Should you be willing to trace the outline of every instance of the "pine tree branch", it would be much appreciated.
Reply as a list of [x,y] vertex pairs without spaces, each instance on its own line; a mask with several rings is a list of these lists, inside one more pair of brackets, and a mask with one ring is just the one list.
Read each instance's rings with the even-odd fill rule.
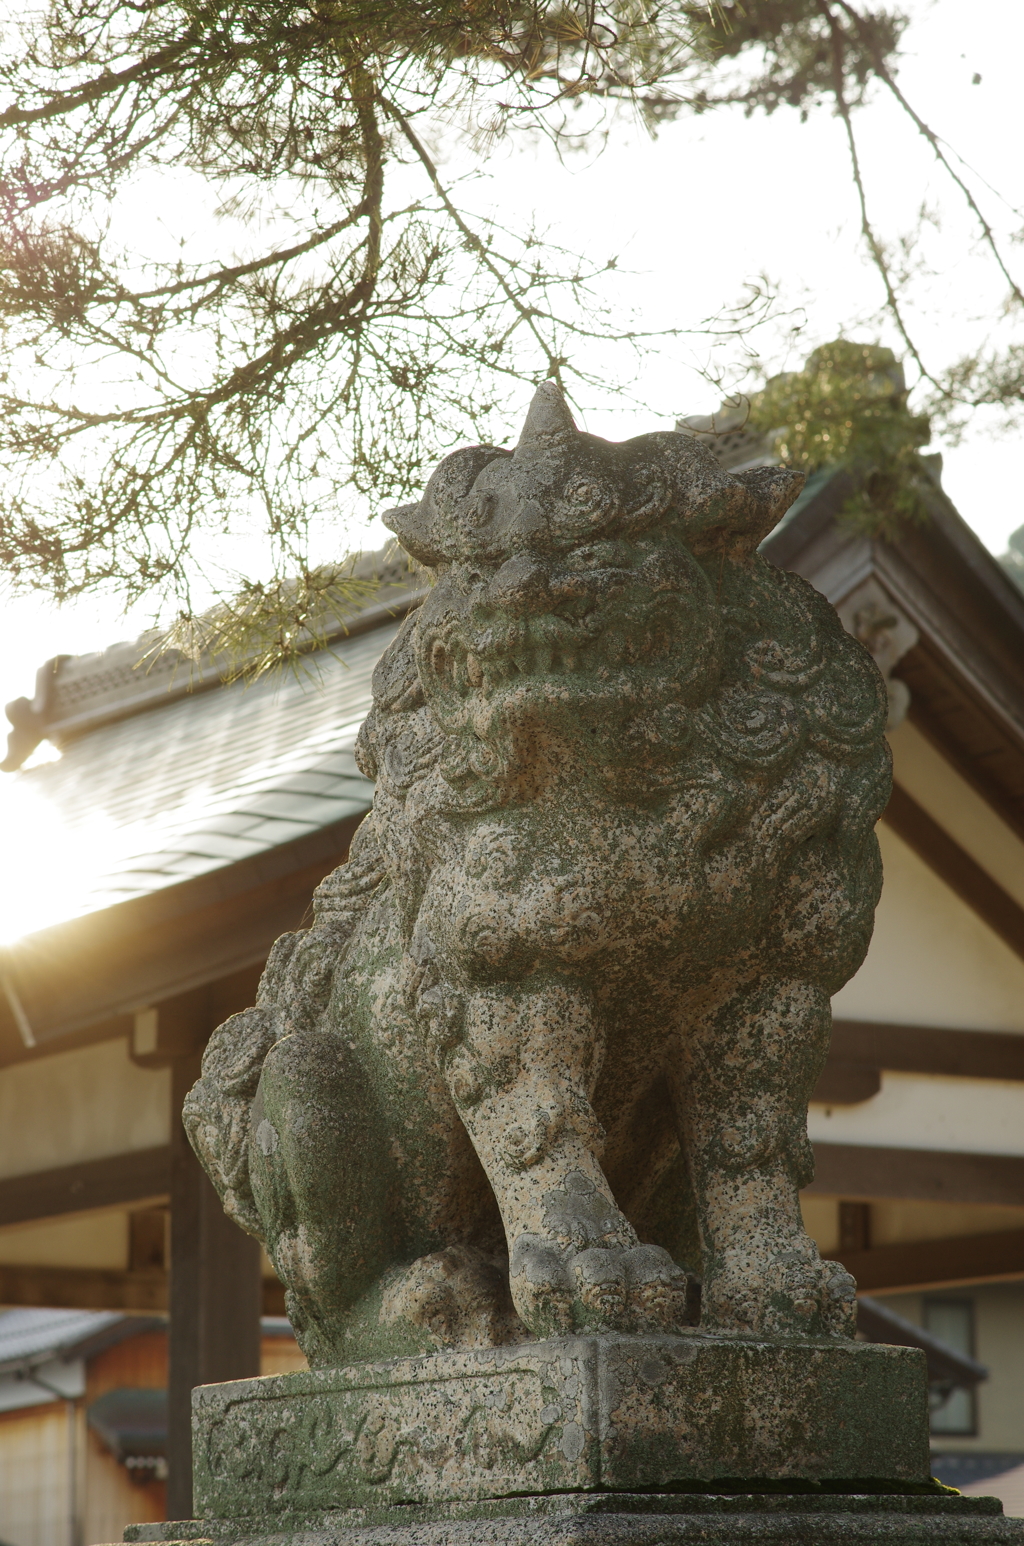
[[924,378],[937,388],[939,384],[925,364],[919,349],[908,328],[884,253],[869,216],[867,198],[850,108],[846,97],[844,66],[845,38],[827,0],[817,0],[819,12],[828,23],[832,40],[832,88],[837,111],[844,125],[852,175],[858,199],[861,221],[861,232],[873,263],[883,282],[887,307],[910,354]]
[[952,165],[943,148],[940,138],[918,114],[899,87],[878,50],[875,41],[858,12],[845,0],[834,0],[853,22],[871,55],[875,74],[884,83],[932,149],[938,161],[960,191],[979,224],[984,240],[1011,290],[1011,294],[1017,302],[1024,303],[1024,293],[1007,268],[992,228],[977,202],[969,186]]
[[148,81],[165,73],[175,73],[169,66],[182,67],[177,63],[201,42],[201,34],[192,31],[180,41],[154,53],[121,71],[104,73],[72,91],[57,94],[35,109],[11,106],[0,112],[0,129],[23,126],[66,115],[141,82]]
[[438,197],[457,230],[483,267],[490,273],[520,318],[526,325],[547,358],[547,376],[561,384],[560,369],[564,362],[552,354],[536,323],[534,311],[523,304],[487,251],[486,246],[461,215],[441,181],[435,164],[407,118],[391,100],[381,98],[382,107],[397,125],[424,168]]

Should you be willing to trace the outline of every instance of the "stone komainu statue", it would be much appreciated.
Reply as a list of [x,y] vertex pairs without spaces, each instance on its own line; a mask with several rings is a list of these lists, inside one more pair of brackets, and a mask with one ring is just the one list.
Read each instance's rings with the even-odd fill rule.
[[890,792],[885,688],[870,658],[808,583],[769,564],[755,550],[800,490],[800,475],[769,467],[728,475],[696,439],[664,431],[614,445],[578,431],[553,383],[538,389],[516,451],[474,446],[445,458],[420,503],[392,511],[387,522],[437,582],[379,662],[357,756],[377,792],[345,863],[317,889],[313,927],[277,941],[254,1006],[216,1031],[184,1113],[190,1137],[235,1221],[267,1244],[301,1345],[315,1367],[457,1344],[481,1346],[583,1330],[675,1330],[700,1318],[707,1329],[851,1336],[855,1285],[839,1264],[823,1261],[802,1226],[797,1190],[813,1176],[805,1110],[830,1042],[830,999],[864,959],[882,876],[873,828]]

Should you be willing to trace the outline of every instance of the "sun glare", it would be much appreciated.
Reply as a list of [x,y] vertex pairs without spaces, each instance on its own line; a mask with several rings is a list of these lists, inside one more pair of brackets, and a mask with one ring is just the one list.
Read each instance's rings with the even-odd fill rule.
[[110,869],[116,833],[112,821],[97,815],[85,824],[66,825],[58,808],[20,774],[6,776],[0,787],[0,827],[6,859],[4,888],[0,896],[0,945],[9,945],[26,935],[88,910],[88,897],[100,877]]
[[62,755],[61,750],[48,740],[43,740],[22,764],[20,771],[27,772],[39,767],[59,761]]

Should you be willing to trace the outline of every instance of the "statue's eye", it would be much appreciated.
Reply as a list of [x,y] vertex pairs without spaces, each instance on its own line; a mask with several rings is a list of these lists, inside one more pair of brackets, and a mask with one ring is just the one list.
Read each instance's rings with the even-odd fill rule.
[[452,577],[459,592],[465,596],[469,595],[483,583],[483,577],[479,571],[462,566],[458,566],[454,571]]
[[632,567],[632,555],[626,543],[609,541],[604,543],[590,544],[573,550],[569,557],[570,564],[576,568],[617,568]]
[[587,480],[581,480],[568,486],[564,493],[564,498],[575,503],[599,505],[606,501],[608,496],[607,491],[602,489],[598,484]]

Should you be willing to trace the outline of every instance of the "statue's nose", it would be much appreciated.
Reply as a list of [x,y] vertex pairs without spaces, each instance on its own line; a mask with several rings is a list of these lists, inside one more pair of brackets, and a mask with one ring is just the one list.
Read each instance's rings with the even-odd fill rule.
[[519,614],[546,610],[551,600],[548,571],[545,565],[531,554],[519,554],[504,563],[491,580],[488,590],[488,598],[497,608]]

